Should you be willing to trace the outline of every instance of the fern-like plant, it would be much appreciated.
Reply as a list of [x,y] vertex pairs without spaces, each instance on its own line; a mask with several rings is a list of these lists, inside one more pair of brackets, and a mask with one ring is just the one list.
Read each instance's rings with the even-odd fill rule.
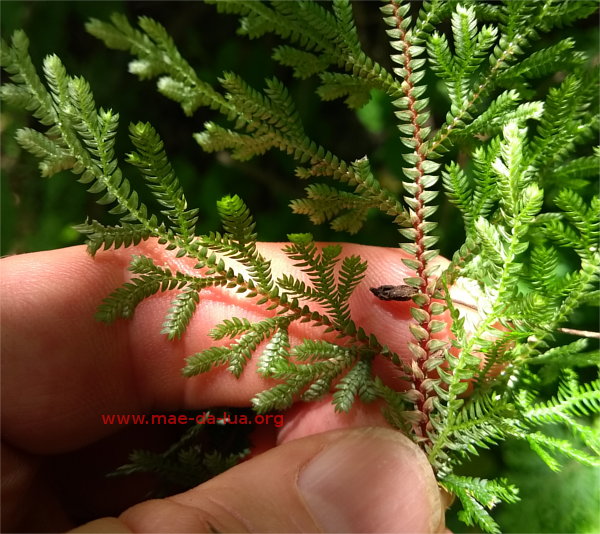
[[[206,82],[183,57],[165,28],[149,17],[140,17],[136,27],[118,13],[110,21],[90,20],[86,29],[108,46],[134,55],[128,69],[140,78],[157,78],[158,92],[179,103],[187,116],[207,106],[227,119],[208,122],[194,138],[205,152],[229,151],[234,159],[247,160],[275,148],[295,159],[297,178],[309,181],[304,198],[290,201],[292,211],[341,231],[358,232],[374,209],[386,214],[401,236],[400,256],[413,275],[373,289],[373,299],[405,300],[412,316],[407,359],[394,352],[353,320],[348,301],[369,267],[360,257],[344,255],[342,245],[317,245],[310,234],[291,234],[283,251],[306,276],[273,276],[270,262],[258,250],[254,218],[236,194],[216,202],[223,231],[197,235],[198,209],[190,208],[157,131],[148,123],[131,124],[129,132],[134,151],[120,159],[114,149],[119,115],[97,106],[86,80],[69,75],[57,55],[45,57],[42,81],[30,59],[26,34],[16,30],[10,44],[2,43],[2,65],[13,81],[3,84],[1,98],[9,105],[27,109],[41,123],[41,130],[23,128],[16,133],[19,144],[39,159],[43,177],[69,168],[121,221],[113,227],[92,219],[79,226],[92,255],[154,238],[175,256],[193,259],[195,274],[182,273],[142,255],[131,258],[132,279],[101,302],[97,317],[106,322],[131,317],[140,301],[160,291],[176,292],[162,330],[169,339],[182,337],[206,288],[219,287],[239,293],[273,313],[258,322],[232,317],[213,327],[211,338],[228,341],[188,357],[183,372],[189,378],[221,365],[239,378],[252,358],[258,358],[258,373],[278,382],[252,399],[257,412],[285,409],[298,401],[312,401],[332,393],[333,409],[347,412],[355,402],[383,401],[387,421],[417,442],[429,459],[441,486],[462,502],[461,520],[491,533],[499,530],[489,512],[499,501],[515,502],[518,492],[507,480],[488,480],[459,474],[458,468],[479,451],[507,438],[523,439],[553,469],[559,469],[561,457],[599,466],[600,438],[584,419],[600,410],[599,357],[585,337],[562,345],[559,330],[569,332],[569,318],[581,304],[598,304],[600,199],[589,194],[589,184],[598,178],[598,149],[591,151],[598,129],[598,70],[571,37],[541,45],[543,36],[596,12],[596,2],[558,0],[489,2],[433,0],[419,4],[395,0],[367,4],[369,9],[380,8],[390,44],[390,64],[379,64],[362,48],[350,0],[326,2],[214,2],[218,11],[241,17],[239,33],[255,40],[270,32],[280,41],[272,57],[299,78],[316,77],[322,100],[344,99],[350,109],[362,108],[375,95],[384,95],[393,106],[405,163],[395,188],[378,179],[366,155],[347,162],[310,138],[286,86],[271,77],[259,91],[232,72],[222,74],[219,89]],[[439,267],[435,216],[442,193],[461,213],[466,238],[446,267]],[[460,280],[478,287],[478,322],[469,326],[449,290]],[[160,208],[155,212],[142,203],[123,161],[137,168]],[[294,346],[290,342],[290,327],[303,322],[332,334],[325,340],[306,339]],[[373,372],[374,359],[387,358],[398,370],[403,386],[394,389]],[[448,101],[445,121],[432,116],[428,105],[440,86]],[[549,425],[562,425],[577,437],[583,448],[548,431]],[[534,80],[546,80],[547,90],[534,90]],[[557,267],[567,254],[571,270]],[[595,369],[592,377],[577,372],[583,367]],[[558,387],[550,397],[544,394],[554,382]],[[450,339],[436,335],[450,328]]]

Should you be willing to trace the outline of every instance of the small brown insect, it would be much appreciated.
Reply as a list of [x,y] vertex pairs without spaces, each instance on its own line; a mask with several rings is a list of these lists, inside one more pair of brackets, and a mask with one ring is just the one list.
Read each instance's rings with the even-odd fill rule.
[[408,285],[382,285],[382,286],[370,288],[370,290],[378,299],[386,301],[406,301],[411,299],[414,295],[418,293],[418,289]]

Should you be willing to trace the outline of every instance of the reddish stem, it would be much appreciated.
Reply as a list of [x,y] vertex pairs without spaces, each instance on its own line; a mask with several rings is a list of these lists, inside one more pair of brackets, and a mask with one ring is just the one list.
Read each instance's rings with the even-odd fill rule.
[[[400,33],[400,40],[404,45],[404,67],[406,74],[403,86],[408,102],[408,109],[410,113],[410,121],[414,129],[413,138],[415,142],[414,151],[418,158],[415,164],[417,174],[414,179],[417,187],[415,194],[415,199],[417,203],[412,223],[416,233],[415,240],[416,249],[415,258],[419,264],[416,270],[417,277],[422,279],[420,290],[428,299],[420,308],[430,316],[430,309],[429,278],[426,271],[427,263],[424,256],[426,249],[424,240],[425,236],[422,228],[425,221],[424,213],[425,205],[422,196],[425,190],[422,179],[425,174],[422,164],[426,160],[424,143],[421,134],[421,127],[418,122],[418,111],[415,107],[417,100],[413,94],[414,90],[412,61],[410,50],[410,43],[407,39],[406,31],[401,26],[403,20],[398,11],[399,7],[395,1],[391,0],[393,15],[396,20],[396,27]],[[431,334],[430,320],[426,320],[420,324],[427,333],[426,339],[418,340],[419,346],[423,349],[425,356],[417,359],[417,364],[422,373],[423,378],[413,375],[413,387],[422,394],[422,398],[415,403],[415,408],[424,415],[422,421],[414,426],[415,433],[426,440],[430,409],[427,400],[430,395],[422,385],[426,377],[425,364],[430,356],[427,344]]]

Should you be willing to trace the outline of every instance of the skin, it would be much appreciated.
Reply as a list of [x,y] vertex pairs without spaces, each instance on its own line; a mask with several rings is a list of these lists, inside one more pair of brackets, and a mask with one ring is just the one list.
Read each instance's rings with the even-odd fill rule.
[[[317,459],[325,466],[333,451],[360,450],[363,456],[374,450],[390,462],[381,475],[381,487],[388,483],[396,507],[404,505],[397,513],[386,514],[385,493],[370,508],[373,513],[347,511],[346,530],[442,532],[444,503],[427,460],[415,444],[386,426],[376,405],[358,406],[348,414],[335,414],[328,402],[295,405],[286,415],[284,426],[276,432],[260,436],[253,458],[191,491],[162,500],[142,501],[147,488],[137,480],[105,480],[102,475],[124,461],[124,451],[147,447],[148,433],[141,435],[139,428],[122,429],[102,423],[99,414],[155,413],[169,410],[201,409],[219,405],[248,406],[253,395],[275,382],[263,380],[252,369],[253,361],[238,380],[221,368],[188,380],[180,375],[185,357],[216,344],[206,335],[215,324],[232,315],[257,320],[270,314],[249,300],[222,289],[209,289],[202,293],[200,305],[183,339],[169,342],[159,331],[173,293],[160,293],[139,305],[132,320],[120,320],[110,325],[96,322],[93,314],[101,300],[132,275],[126,268],[132,253],[150,255],[158,265],[168,261],[172,267],[192,273],[192,264],[173,257],[150,241],[134,249],[101,252],[93,259],[80,247],[9,257],[0,262],[2,341],[2,526],[4,531],[60,531],[75,527],[79,519],[71,517],[73,510],[84,510],[89,518],[102,518],[81,528],[80,532],[218,531],[326,531],[338,528],[320,517],[310,497],[345,474],[335,471],[314,490]],[[397,282],[409,274],[398,250],[344,244],[344,254],[359,254],[370,263],[366,278],[351,299],[353,319],[406,359],[410,315],[407,302],[385,302],[374,298],[368,287]],[[261,253],[273,260],[273,275],[285,272],[298,274],[280,250],[281,244],[260,244]],[[291,331],[293,343],[306,336],[319,337],[325,334],[302,324]],[[399,384],[396,371],[384,360],[375,366],[389,384]],[[410,498],[391,490],[409,481]],[[383,516],[391,516],[397,524],[380,523]],[[261,510],[258,502],[273,505]]]

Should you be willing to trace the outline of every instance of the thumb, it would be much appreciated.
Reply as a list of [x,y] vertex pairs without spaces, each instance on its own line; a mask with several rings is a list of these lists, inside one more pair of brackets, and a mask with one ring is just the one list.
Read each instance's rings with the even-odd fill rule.
[[443,532],[444,523],[441,497],[428,461],[416,445],[398,432],[382,428],[361,428],[327,432],[288,442],[237,466],[194,489],[166,499],[146,501],[127,510],[118,519],[106,518],[83,526],[72,532],[101,532],[104,524],[112,532],[400,532],[422,533]]

